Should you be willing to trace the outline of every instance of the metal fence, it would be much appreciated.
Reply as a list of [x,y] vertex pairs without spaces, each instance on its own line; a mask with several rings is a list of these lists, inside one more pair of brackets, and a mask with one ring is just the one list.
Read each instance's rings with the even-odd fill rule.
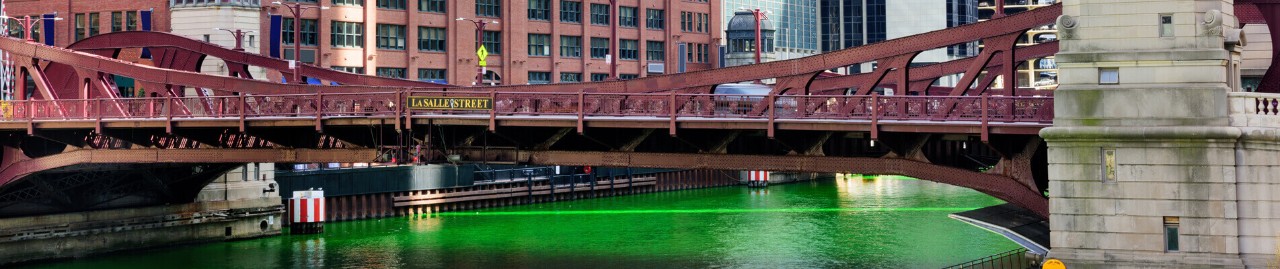
[[950,266],[943,268],[950,269],[1024,269],[1033,268],[1035,261],[1026,257],[1027,250],[1022,248],[1012,250],[988,256],[975,260]]
[[[334,93],[203,97],[173,97],[7,101],[3,121],[46,120],[161,119],[166,120],[237,118],[306,118],[452,116],[466,115],[495,117],[502,116],[565,116],[588,117],[715,118],[859,120],[905,120],[1052,123],[1053,106],[1052,97],[991,96],[929,96],[763,95],[612,93],[534,93],[504,92],[496,93],[412,91],[406,92]],[[492,109],[483,110],[452,109],[438,110],[405,110],[404,99],[410,96],[424,96],[448,98],[487,98],[492,100]]]

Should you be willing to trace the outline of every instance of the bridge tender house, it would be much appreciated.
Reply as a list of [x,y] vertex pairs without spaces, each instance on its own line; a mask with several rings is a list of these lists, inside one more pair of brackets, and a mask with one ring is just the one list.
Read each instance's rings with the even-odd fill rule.
[[454,97],[418,97],[412,96],[408,98],[408,108],[413,109],[464,110],[488,110],[492,109],[492,99],[488,98]]

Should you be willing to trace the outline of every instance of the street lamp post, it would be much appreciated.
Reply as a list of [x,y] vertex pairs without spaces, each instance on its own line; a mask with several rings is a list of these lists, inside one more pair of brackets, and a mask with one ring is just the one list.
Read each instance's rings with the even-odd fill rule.
[[[469,21],[476,25],[476,33],[477,39],[476,46],[477,52],[483,45],[484,38],[483,31],[486,25],[490,23],[495,24],[499,24],[499,21],[485,21],[481,19],[468,19],[460,17],[456,21]],[[477,55],[478,73],[476,79],[476,86],[480,86],[483,85],[483,80],[486,70],[486,66],[482,65],[479,65],[480,61],[485,61]]]
[[762,19],[767,19],[766,15],[767,11],[764,11],[758,8],[752,9],[744,8],[740,8],[740,9],[752,12],[754,17],[755,23],[755,56],[755,64],[760,64],[762,51],[765,47],[762,41],[762,32],[761,27]]
[[[271,3],[273,4],[283,6],[292,13],[294,21],[293,29],[294,35],[293,41],[294,41],[294,62],[300,62],[300,47],[301,17],[302,11],[311,8],[317,8],[321,10],[326,10],[329,6],[302,6],[301,3],[290,3],[288,4],[276,1]],[[295,64],[294,66],[293,75],[295,83],[305,84],[300,79],[300,64]],[[239,41],[237,41],[237,48],[239,45]]]
[[29,16],[24,16],[20,19],[15,17],[5,16],[0,16],[0,19],[7,20],[11,19],[19,23],[23,29],[23,33],[26,41],[30,42],[34,42],[31,31],[33,26],[38,22],[45,20],[62,20],[62,17],[56,17],[56,13],[54,13],[55,17],[53,18],[48,18],[38,17],[33,19]]
[[[238,51],[244,51],[242,45],[242,41],[245,34],[250,33],[257,32],[254,30],[243,31],[239,29],[235,29],[213,28],[214,30],[218,30],[230,32],[233,36],[235,40],[235,46],[233,50]],[[296,60],[296,54],[295,57]]]
[[619,80],[617,72],[617,65],[619,61],[619,53],[620,43],[617,37],[617,34],[620,21],[620,11],[615,0],[610,0],[610,12],[612,13],[611,34],[610,43],[611,47],[610,72],[610,80]]

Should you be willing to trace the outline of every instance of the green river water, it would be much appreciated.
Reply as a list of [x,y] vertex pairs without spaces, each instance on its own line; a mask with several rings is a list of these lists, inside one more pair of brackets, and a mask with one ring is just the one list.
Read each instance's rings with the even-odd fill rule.
[[329,223],[322,235],[287,235],[260,239],[183,246],[119,253],[59,262],[27,265],[32,268],[328,268],[940,268],[1019,247],[993,233],[947,218],[948,214],[1002,203],[997,199],[972,190],[925,181],[893,177],[853,178],[769,186],[765,191],[733,187],[667,192],[509,207],[411,217]]

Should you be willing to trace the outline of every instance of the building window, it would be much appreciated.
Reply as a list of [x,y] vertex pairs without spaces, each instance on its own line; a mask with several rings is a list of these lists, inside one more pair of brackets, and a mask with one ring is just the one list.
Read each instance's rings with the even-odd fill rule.
[[380,67],[376,69],[376,75],[380,77],[396,78],[401,79],[406,78],[406,72],[405,68],[386,68]]
[[[300,23],[302,31],[300,34],[302,41],[301,45],[314,46],[318,45],[318,35],[317,31],[318,25],[318,21],[313,19],[302,19]],[[283,44],[292,45],[294,41],[294,35],[293,31],[294,23],[294,18],[283,18],[282,27],[282,34],[281,39]]]
[[580,58],[582,54],[581,55],[582,45],[582,38],[579,36],[561,36],[560,47],[560,56],[567,58]]
[[550,56],[550,49],[551,43],[549,34],[528,34],[528,56]]
[[111,13],[111,32],[117,32],[122,31],[123,21],[123,13],[118,11]]
[[660,9],[647,9],[646,14],[646,28],[650,29],[659,30],[664,29],[665,25],[665,11]]
[[604,59],[609,52],[609,40],[606,38],[591,38],[591,58]]
[[378,49],[399,50],[404,50],[406,41],[405,30],[405,26],[401,25],[385,24],[378,24],[376,29],[377,47]]
[[446,28],[419,27],[419,51],[427,51],[442,52],[446,51]]
[[345,48],[362,48],[364,39],[363,27],[363,23],[334,21],[331,24],[331,39],[332,47]]
[[578,1],[561,1],[560,20],[562,22],[581,23],[582,2]]
[[131,31],[138,30],[138,25],[137,27],[138,19],[138,12],[134,11],[125,12],[126,19],[125,24],[126,22],[126,30]]
[[610,6],[606,4],[591,4],[591,23],[595,25],[610,25]]
[[75,14],[75,40],[78,41],[98,34],[99,28],[98,24],[99,20],[99,13],[81,13],[79,14]]
[[1111,67],[1113,68],[1098,68],[1099,76],[1099,84],[1118,84],[1119,80],[1118,68]]
[[1179,251],[1179,231],[1180,217],[1164,217],[1164,226],[1165,250],[1168,252],[1175,252]]
[[550,82],[551,72],[545,72],[529,71],[528,74],[529,80],[528,78],[529,84],[549,84]]
[[445,82],[448,80],[445,78],[446,74],[446,69],[418,69],[418,81],[426,81]]
[[74,15],[75,19],[75,40],[78,41],[85,37],[85,14],[81,13]]
[[698,32],[703,33],[708,32],[712,32],[712,15],[705,13],[698,13]]
[[359,74],[364,74],[364,68],[362,67],[355,67],[337,66],[333,66],[329,69],[350,73]]
[[547,21],[551,18],[549,16],[551,8],[550,0],[530,0],[528,10],[528,19],[533,20]]
[[446,0],[419,0],[419,4],[418,9],[423,12],[433,12],[444,13],[446,6]]
[[1159,25],[1160,33],[1160,37],[1174,37],[1174,29],[1172,19],[1172,14],[1159,14],[1160,26]]
[[623,27],[638,27],[638,22],[637,18],[638,16],[638,11],[636,7],[619,7],[619,25]]
[[619,74],[619,79],[622,80],[628,80],[638,78],[638,75],[636,74]]
[[[15,20],[8,20],[8,36],[23,39],[25,39],[27,34],[24,30],[19,22]],[[32,40],[38,42],[40,41],[40,29],[42,28],[41,24],[37,23],[38,24],[33,24],[31,28]],[[33,84],[27,84],[30,85],[35,85]]]
[[99,34],[99,13],[89,13],[88,37],[95,36]]
[[665,61],[665,42],[661,41],[647,41],[646,48],[647,60],[652,61]]
[[490,55],[497,55],[501,54],[501,31],[484,31],[483,34],[484,40],[483,44]]
[[686,32],[693,32],[694,26],[694,14],[696,13],[690,12],[681,12],[681,31]]
[[364,0],[332,0],[332,3],[335,5],[358,6],[363,6]]
[[687,32],[696,32],[703,33],[710,32],[709,22],[710,24],[709,14],[704,13],[686,12],[682,12],[681,21],[681,30]]
[[377,0],[377,8],[397,10],[405,10],[406,6],[405,0]]
[[638,59],[638,40],[628,40],[624,39],[620,41],[619,52],[619,59],[626,60],[634,60]]
[[688,62],[693,63],[708,63],[709,48],[708,44],[689,43],[686,56]]
[[560,75],[560,82],[563,83],[572,83],[581,82],[582,80],[582,73],[578,73],[562,72]]
[[501,17],[501,4],[500,0],[476,0],[476,13],[478,16],[497,17]]
[[609,75],[608,73],[591,73],[591,81],[604,81],[608,79]]

